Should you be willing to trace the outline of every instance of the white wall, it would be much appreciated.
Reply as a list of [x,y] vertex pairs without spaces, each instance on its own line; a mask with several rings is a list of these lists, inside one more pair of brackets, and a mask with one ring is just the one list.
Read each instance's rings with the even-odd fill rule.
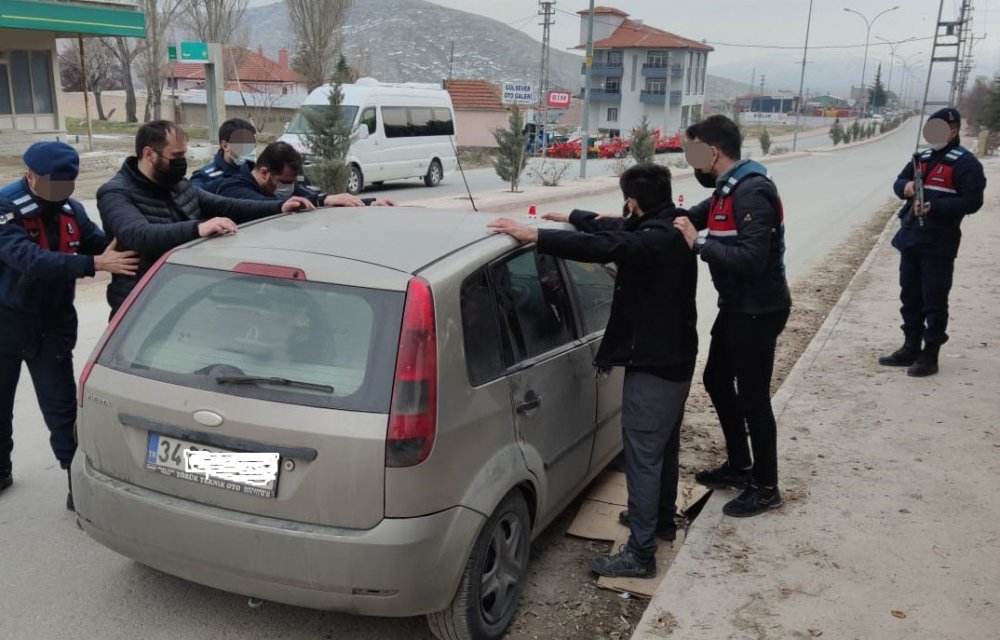
[[[53,82],[54,114],[0,115],[0,131],[13,130],[35,133],[65,133],[60,75],[55,35],[51,32],[11,29],[0,29],[0,51],[22,50],[31,51],[46,51],[50,52],[51,70]],[[11,99],[13,104],[13,93]]]

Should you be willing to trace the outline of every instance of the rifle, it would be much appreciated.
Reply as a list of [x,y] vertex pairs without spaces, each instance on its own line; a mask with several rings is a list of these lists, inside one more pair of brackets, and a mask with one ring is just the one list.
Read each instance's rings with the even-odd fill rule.
[[924,190],[923,175],[921,169],[921,154],[918,152],[913,154],[912,161],[913,170],[914,194],[912,201],[911,215],[917,218],[919,226],[924,227]]

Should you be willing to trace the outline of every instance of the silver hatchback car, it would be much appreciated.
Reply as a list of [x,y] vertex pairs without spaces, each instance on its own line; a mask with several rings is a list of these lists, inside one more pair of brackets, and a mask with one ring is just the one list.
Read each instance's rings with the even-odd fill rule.
[[401,208],[326,209],[243,225],[237,235],[191,243],[164,256],[128,299],[84,368],[80,383],[79,446],[71,474],[79,523],[92,538],[123,555],[172,575],[235,593],[300,606],[379,616],[425,615],[438,638],[499,638],[509,626],[524,583],[531,541],[620,450],[621,372],[597,376],[592,363],[609,314],[614,287],[614,268],[555,259],[486,231],[489,215]]

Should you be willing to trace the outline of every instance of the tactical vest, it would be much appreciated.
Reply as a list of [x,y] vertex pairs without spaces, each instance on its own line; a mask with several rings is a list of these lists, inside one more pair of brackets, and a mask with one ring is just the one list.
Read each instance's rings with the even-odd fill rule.
[[63,253],[74,254],[78,252],[81,240],[81,233],[74,210],[69,202],[64,203],[59,213],[59,244],[58,249],[52,249],[38,203],[33,195],[25,189],[22,181],[0,192],[4,196],[10,199],[15,207],[14,215],[5,222],[10,223],[18,223],[25,228],[30,239],[38,244],[42,249],[51,250],[57,250]]
[[[769,179],[766,168],[754,161],[748,161],[739,165],[721,188],[716,190],[711,197],[708,221],[708,235],[716,239],[735,238],[738,233],[738,229],[734,211],[734,199],[732,195],[738,184],[748,177],[759,175]],[[775,228],[779,228],[783,223],[783,206],[779,195],[776,202],[777,215]]]
[[933,154],[933,150],[927,150],[921,155],[920,168],[923,179],[923,189],[956,195],[953,172],[955,163],[968,151],[961,147],[955,147],[946,153],[944,157],[933,167],[929,167],[929,160]]

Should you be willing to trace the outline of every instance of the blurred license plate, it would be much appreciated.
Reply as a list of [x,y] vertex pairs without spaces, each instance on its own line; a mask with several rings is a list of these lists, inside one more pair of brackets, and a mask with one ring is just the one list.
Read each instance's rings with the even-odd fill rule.
[[240,453],[208,446],[149,431],[148,436],[145,467],[149,471],[231,491],[270,499],[275,496],[279,462],[279,453]]

